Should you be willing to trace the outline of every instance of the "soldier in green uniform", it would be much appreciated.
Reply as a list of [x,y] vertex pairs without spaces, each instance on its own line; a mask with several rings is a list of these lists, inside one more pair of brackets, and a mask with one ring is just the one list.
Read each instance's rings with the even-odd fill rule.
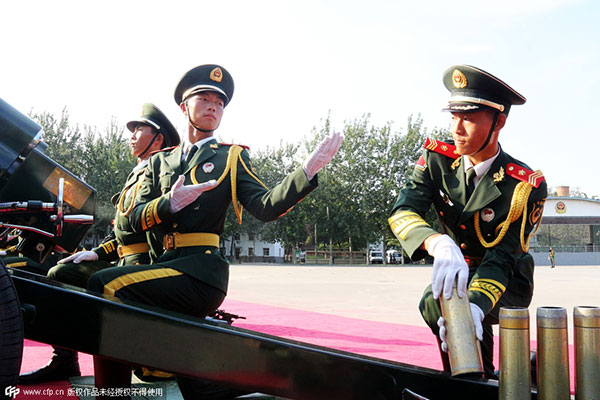
[[[219,251],[219,236],[223,231],[227,211],[231,203],[241,224],[241,206],[261,221],[270,221],[281,217],[317,187],[317,172],[331,160],[341,145],[342,137],[336,133],[325,139],[300,167],[271,190],[266,187],[253,170],[247,150],[243,146],[218,143],[213,136],[220,123],[224,109],[231,99],[234,91],[233,79],[226,69],[217,65],[200,65],[183,75],[175,89],[175,100],[188,120],[188,143],[169,151],[160,152],[150,159],[143,182],[137,194],[136,203],[128,218],[136,231],[153,231],[162,239],[165,251],[154,265],[127,266],[100,271],[90,278],[88,289],[128,300],[195,316],[202,317],[217,309],[226,296],[229,276],[229,264]],[[115,367],[116,363],[105,360],[95,360],[95,377],[97,387],[125,387],[130,384],[126,368]],[[196,398],[196,392],[205,390],[192,380],[178,378],[180,388],[185,398]]]
[[[163,148],[175,146],[180,143],[179,135],[171,123],[158,107],[150,103],[145,103],[142,108],[142,112],[140,117],[127,123],[127,127],[131,133],[130,145],[132,155],[137,157],[137,164],[130,173],[122,190],[112,198],[116,211],[113,230],[98,247],[88,251],[80,251],[59,261],[57,265],[49,270],[47,276],[57,281],[86,289],[89,276],[102,269],[116,265],[150,264],[162,251],[162,245],[145,232],[134,232],[127,218],[133,209],[133,201],[139,189],[145,167],[151,154]],[[43,382],[57,380],[80,375],[77,353],[70,350],[55,347],[53,356],[49,364],[42,368],[19,376],[19,384],[35,384]]]
[[555,253],[552,247],[549,248],[548,259],[550,260],[551,264],[551,268],[555,268]]
[[[456,280],[458,295],[469,297],[477,337],[482,343],[482,352],[486,377],[494,377],[492,324],[498,324],[499,308],[505,306],[529,306],[533,292],[533,258],[528,252],[529,239],[539,225],[547,192],[546,184],[540,171],[531,171],[528,166],[505,153],[498,142],[499,131],[504,127],[511,105],[524,104],[525,98],[496,77],[480,69],[466,65],[456,65],[444,71],[443,82],[452,95],[445,110],[452,114],[451,129],[454,141],[448,144],[428,138],[423,155],[417,161],[412,177],[400,193],[389,220],[392,230],[413,260],[421,259],[428,254],[434,257],[432,284],[426,289],[420,304],[420,310],[426,322],[440,342],[444,370],[449,370],[445,339],[445,324],[440,312],[439,295],[450,298]],[[441,233],[433,229],[423,218],[432,204],[435,208],[442,228]]]

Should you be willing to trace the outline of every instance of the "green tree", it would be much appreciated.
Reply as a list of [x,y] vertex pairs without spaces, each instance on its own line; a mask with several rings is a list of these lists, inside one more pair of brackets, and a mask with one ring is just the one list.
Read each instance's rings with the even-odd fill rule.
[[43,132],[42,141],[46,143],[48,147],[45,152],[48,156],[77,176],[80,176],[84,171],[82,159],[84,155],[84,144],[82,140],[82,135],[78,126],[71,126],[69,122],[69,115],[67,109],[64,108],[59,118],[48,112],[30,113],[30,117],[41,126]]

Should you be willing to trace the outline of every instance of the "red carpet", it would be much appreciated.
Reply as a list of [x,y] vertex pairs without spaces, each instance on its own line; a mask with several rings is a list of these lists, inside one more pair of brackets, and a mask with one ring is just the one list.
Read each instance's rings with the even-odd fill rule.
[[377,322],[284,308],[266,306],[227,299],[221,307],[228,312],[246,317],[234,322],[234,326],[257,331],[291,339],[360,354],[437,369],[441,369],[436,341],[428,328],[416,326]]
[[[221,308],[228,312],[246,317],[234,322],[234,326],[304,342],[374,357],[435,369],[442,369],[435,338],[426,327],[377,322],[318,313],[256,304],[227,299]],[[32,400],[70,398],[76,398],[67,395],[70,385],[66,380],[48,385],[41,385],[37,387],[21,386],[21,392],[15,399],[22,400]],[[50,346],[26,340],[22,368],[22,372],[34,370],[44,365],[49,361],[52,351]],[[85,354],[80,354],[81,375],[93,375],[92,356]],[[570,345],[571,380],[573,381],[573,349]],[[28,389],[39,390],[48,389],[45,394],[25,393]],[[498,340],[495,339],[495,365],[498,366]],[[530,344],[535,349],[535,341]],[[57,393],[64,393],[63,397]]]

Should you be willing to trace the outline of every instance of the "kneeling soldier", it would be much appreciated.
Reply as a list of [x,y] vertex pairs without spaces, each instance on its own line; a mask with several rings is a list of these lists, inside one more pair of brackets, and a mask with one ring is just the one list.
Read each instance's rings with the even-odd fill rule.
[[[400,193],[389,220],[391,228],[408,254],[415,260],[423,258],[428,254],[434,257],[432,284],[426,289],[420,304],[420,310],[426,322],[439,339],[444,369],[449,370],[445,339],[445,328],[438,299],[440,295],[450,299],[456,278],[458,295],[469,297],[477,337],[482,343],[482,353],[486,377],[494,377],[492,324],[497,324],[500,306],[526,306],[530,304],[533,292],[533,258],[528,252],[529,239],[540,222],[547,191],[543,175],[505,153],[498,142],[499,131],[504,127],[511,105],[525,104],[525,98],[499,79],[480,69],[466,65],[456,65],[444,71],[443,82],[452,95],[446,108],[452,115],[451,129],[454,141],[447,144],[428,138],[423,155],[417,161],[412,177]],[[433,203],[442,227],[443,234],[433,229],[423,218]]]

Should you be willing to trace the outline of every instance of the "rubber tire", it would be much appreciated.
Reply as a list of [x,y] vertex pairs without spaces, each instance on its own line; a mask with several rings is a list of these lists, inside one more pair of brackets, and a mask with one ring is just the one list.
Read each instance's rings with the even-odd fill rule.
[[18,299],[17,293],[10,276],[7,271],[3,261],[0,258],[0,399],[10,399],[5,393],[5,388],[9,386],[16,386],[21,366],[24,340],[22,316]]

